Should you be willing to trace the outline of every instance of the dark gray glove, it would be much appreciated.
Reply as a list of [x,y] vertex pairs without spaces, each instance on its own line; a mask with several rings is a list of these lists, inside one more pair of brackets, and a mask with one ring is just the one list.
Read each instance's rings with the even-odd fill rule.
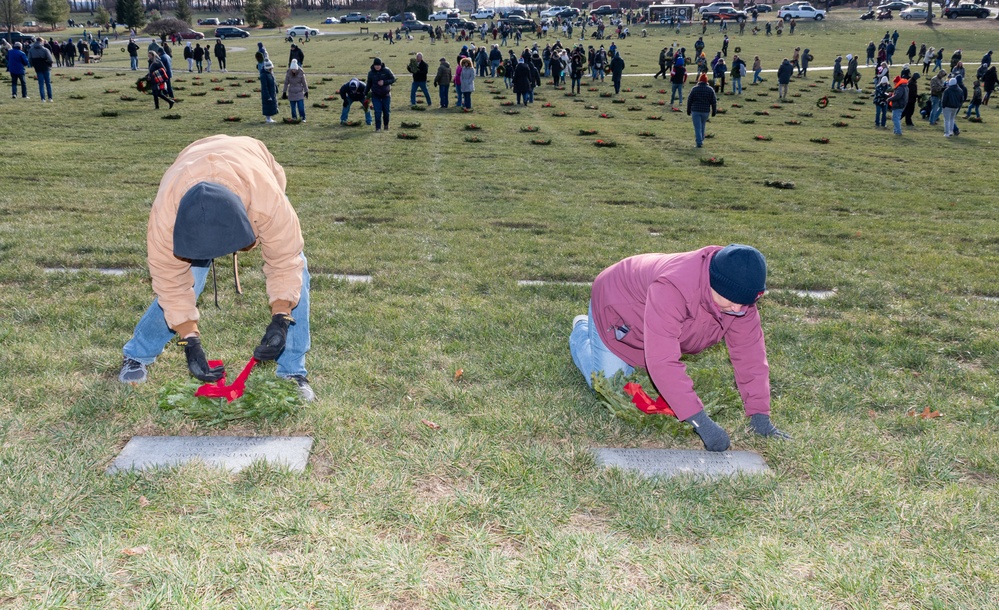
[[704,444],[706,450],[711,451],[719,452],[727,450],[730,446],[730,438],[726,431],[722,428],[708,416],[703,409],[694,415],[684,420],[692,425]]
[[260,344],[254,351],[254,358],[261,361],[275,360],[285,348],[288,328],[290,324],[294,323],[294,319],[290,315],[284,314],[274,314],[271,321],[266,330]]
[[207,382],[215,382],[222,378],[225,374],[225,370],[224,366],[210,367],[200,342],[200,338],[196,336],[178,340],[178,345],[184,347],[186,359],[190,373],[199,380]]
[[768,414],[762,414],[758,413],[750,416],[750,426],[756,434],[766,437],[772,437],[787,440],[791,440],[791,436],[775,427]]

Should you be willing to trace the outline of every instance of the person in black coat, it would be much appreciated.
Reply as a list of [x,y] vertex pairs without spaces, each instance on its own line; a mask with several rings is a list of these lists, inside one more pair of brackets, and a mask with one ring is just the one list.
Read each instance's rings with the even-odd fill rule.
[[513,77],[513,89],[516,95],[518,105],[523,101],[523,105],[527,105],[532,83],[531,69],[526,63],[523,58],[520,58],[514,70]]
[[908,97],[903,112],[902,116],[907,126],[913,126],[912,117],[915,112],[918,94],[917,80],[919,79],[920,75],[919,73],[912,73],[908,80]]
[[390,69],[384,65],[381,59],[376,57],[373,61],[366,80],[366,93],[370,94],[375,117],[376,132],[381,130],[383,125],[388,130],[390,113],[391,93],[391,85],[397,80]]
[[288,62],[290,66],[291,60],[298,60],[299,65],[302,66],[304,65],[304,52],[296,44],[292,44],[290,48],[289,58]]

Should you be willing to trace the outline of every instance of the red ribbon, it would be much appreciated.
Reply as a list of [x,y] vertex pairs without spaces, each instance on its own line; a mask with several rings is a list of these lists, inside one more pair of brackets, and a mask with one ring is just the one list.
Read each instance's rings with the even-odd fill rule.
[[648,414],[664,414],[676,417],[675,413],[666,401],[660,396],[654,401],[649,397],[640,384],[630,382],[623,387],[624,392],[630,396],[634,405],[641,411]]
[[[254,367],[259,361],[252,357],[233,383],[227,387],[225,374],[219,381],[212,383],[207,383],[199,387],[195,392],[195,396],[203,396],[211,398],[226,398],[229,403],[243,395],[245,388],[245,383],[251,372]],[[223,366],[223,361],[219,360],[212,360],[208,362],[209,367],[213,367]]]

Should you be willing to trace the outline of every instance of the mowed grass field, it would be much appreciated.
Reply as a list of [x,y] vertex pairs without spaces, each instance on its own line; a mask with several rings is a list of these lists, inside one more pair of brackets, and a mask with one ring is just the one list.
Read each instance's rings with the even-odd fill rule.
[[[694,30],[668,35],[656,27],[619,43],[627,66],[623,93],[587,79],[578,98],[544,85],[530,109],[501,106],[514,99],[499,80],[477,79],[473,113],[439,109],[409,110],[408,58],[421,50],[434,70],[441,55],[454,63],[460,43],[375,42],[352,26],[319,26],[326,34],[303,44],[311,89],[307,125],[263,125],[252,52],[260,40],[283,70],[289,46],[273,31],[228,41],[230,73],[188,74],[176,51],[177,106],[170,112],[138,94],[119,40],[99,65],[53,70],[54,104],[40,104],[33,79],[27,101],[0,96],[0,312],[0,606],[15,608],[997,608],[999,378],[995,143],[999,127],[994,105],[952,139],[920,120],[900,138],[875,129],[869,95],[829,93],[831,61],[898,27],[902,41],[964,51],[969,74],[995,39],[996,21],[870,24],[847,12],[821,23],[801,23],[793,37],[729,36],[745,57],[759,54],[768,70],[799,45],[816,56],[807,79],[797,79],[779,109],[774,74],[739,97],[723,96],[704,148],[694,149],[691,123],[652,77],[660,48],[675,42],[692,49]],[[320,399],[287,418],[210,427],[157,408],[157,389],[187,377],[182,350],[171,344],[141,387],[122,387],[116,380],[123,345],[152,296],[145,260],[145,221],[161,175],[183,146],[217,132],[263,139],[288,174],[288,194],[301,218],[312,280],[310,379]],[[633,253],[681,251],[734,242],[753,244],[769,258],[769,293],[760,303],[772,374],[774,422],[795,437],[789,443],[749,435],[723,345],[684,360],[737,449],[760,452],[773,474],[720,481],[648,480],[595,466],[591,447],[701,448],[693,431],[668,436],[616,421],[594,399],[568,356],[570,321],[588,305],[587,283],[605,267]],[[316,443],[303,475],[258,466],[234,475],[194,465],[169,471],[107,476],[103,471],[129,438],[155,434],[310,435]],[[203,341],[210,356],[239,364],[249,357],[269,319],[259,253],[242,257],[244,296],[234,294],[231,270],[219,265],[219,310],[208,293],[201,299]],[[398,75],[390,131],[340,126],[336,89],[351,76],[363,76],[376,55]],[[371,274],[371,283],[344,282],[337,274]],[[721,44],[717,28],[708,28],[708,56]],[[295,15],[287,22],[318,25],[319,17]],[[823,300],[797,293],[804,290],[835,291]],[[793,190],[767,187],[770,180],[794,181]],[[928,407],[942,417],[914,417]]]

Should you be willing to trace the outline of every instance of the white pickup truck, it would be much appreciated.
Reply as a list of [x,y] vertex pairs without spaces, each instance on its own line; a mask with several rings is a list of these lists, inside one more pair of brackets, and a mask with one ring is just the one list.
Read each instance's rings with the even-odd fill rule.
[[778,12],[778,17],[788,22],[791,18],[799,20],[804,19],[812,19],[816,21],[820,21],[824,19],[826,14],[826,10],[817,9],[809,5],[795,4],[780,8]]

